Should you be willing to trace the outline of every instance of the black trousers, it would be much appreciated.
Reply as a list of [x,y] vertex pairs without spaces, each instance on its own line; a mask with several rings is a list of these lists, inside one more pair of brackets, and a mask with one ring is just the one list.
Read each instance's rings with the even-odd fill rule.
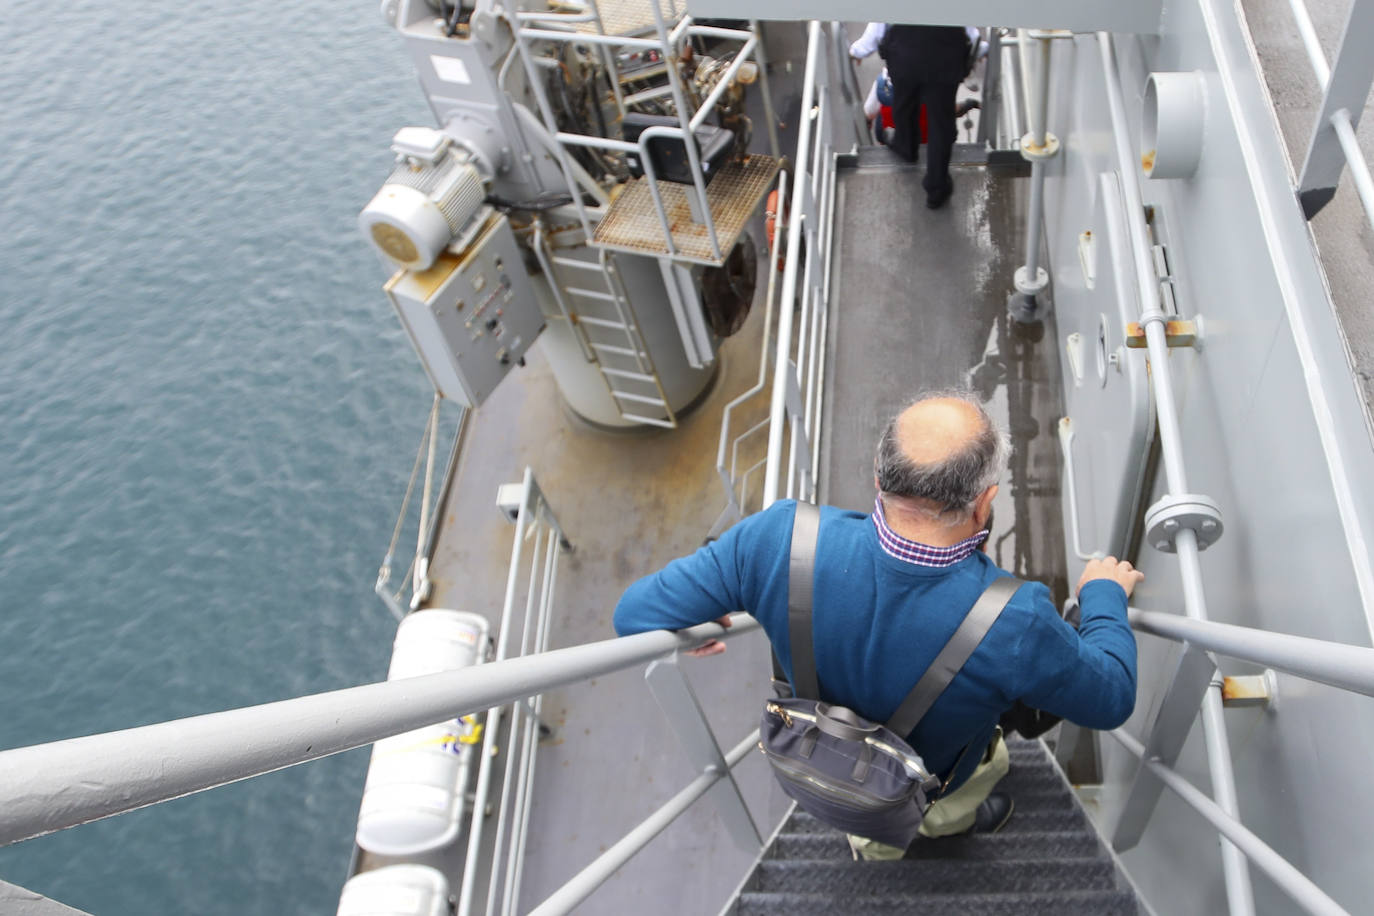
[[927,169],[922,184],[928,194],[938,194],[950,187],[949,165],[957,132],[955,110],[958,82],[922,82],[904,77],[889,66],[894,92],[893,117],[895,130],[891,148],[904,159],[914,162],[918,160],[920,141],[919,111],[922,103],[927,107]]

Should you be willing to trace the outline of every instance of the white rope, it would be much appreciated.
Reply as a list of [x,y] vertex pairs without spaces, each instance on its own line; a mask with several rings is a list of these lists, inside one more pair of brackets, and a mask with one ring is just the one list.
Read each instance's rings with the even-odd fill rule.
[[422,566],[417,560],[425,550],[427,538],[432,499],[434,468],[437,448],[440,395],[436,392],[430,415],[426,437],[428,441],[428,451],[417,532],[416,560],[411,563],[414,571],[413,593],[418,594],[423,592],[427,585],[427,566]]
[[[377,585],[379,591],[390,581],[394,556],[413,491],[426,450],[431,441],[440,403],[440,395],[436,392],[429,417],[425,425],[412,470],[394,527],[392,536],[378,574]],[[404,590],[404,584],[414,567],[414,559],[403,578],[401,587],[393,596],[398,598]]]

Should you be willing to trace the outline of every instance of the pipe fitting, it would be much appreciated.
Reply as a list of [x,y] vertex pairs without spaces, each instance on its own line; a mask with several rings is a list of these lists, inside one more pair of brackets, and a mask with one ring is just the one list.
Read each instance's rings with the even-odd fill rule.
[[1205,123],[1205,95],[1203,77],[1199,71],[1150,73],[1146,83],[1142,105],[1141,140],[1141,166],[1148,179],[1190,178],[1196,171],[1201,155]]
[[1061,145],[1059,139],[1052,133],[1046,131],[1044,145],[1035,146],[1034,134],[1030,133],[1025,134],[1020,141],[1020,152],[1023,158],[1032,162],[1051,159],[1059,153]]
[[1014,271],[1014,287],[1018,293],[1027,296],[1034,297],[1044,292],[1049,284],[1049,275],[1043,267],[1036,267],[1033,280],[1024,265]]
[[1147,329],[1152,324],[1161,324],[1165,325],[1167,330],[1167,325],[1169,318],[1162,310],[1155,308],[1148,308],[1141,311],[1138,323],[1142,329]]
[[1219,507],[1211,498],[1196,494],[1165,495],[1148,509],[1145,519],[1146,537],[1148,543],[1163,553],[1176,553],[1176,537],[1184,529],[1194,531],[1199,552],[1205,550],[1219,539],[1224,528]]

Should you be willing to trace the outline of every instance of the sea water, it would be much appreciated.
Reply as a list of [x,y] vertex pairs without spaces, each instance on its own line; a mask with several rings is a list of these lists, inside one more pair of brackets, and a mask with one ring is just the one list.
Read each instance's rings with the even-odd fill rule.
[[[308,694],[384,678],[395,623],[371,591],[429,406],[431,391],[379,288],[386,274],[354,226],[356,215],[390,171],[389,137],[400,125],[432,123],[401,45],[371,0],[207,3],[121,0],[94,4],[0,3],[0,482],[0,749],[21,746]],[[0,878],[101,915],[332,913],[346,870],[368,751],[358,751],[0,849]]]

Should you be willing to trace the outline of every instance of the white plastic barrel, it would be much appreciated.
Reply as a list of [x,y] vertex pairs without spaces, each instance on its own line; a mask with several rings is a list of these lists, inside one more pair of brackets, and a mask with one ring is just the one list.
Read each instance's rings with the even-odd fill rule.
[[[375,743],[362,798],[356,834],[357,845],[370,852],[383,855],[406,856],[438,849],[452,842],[461,829],[467,783],[480,746],[480,717],[470,716],[407,732]],[[388,681],[460,669],[476,664],[486,642],[487,622],[479,615],[455,610],[425,609],[406,616],[397,630]]]
[[357,874],[346,882],[341,893],[337,916],[448,916],[448,883],[443,874],[430,866],[414,864],[403,864],[389,866]]

